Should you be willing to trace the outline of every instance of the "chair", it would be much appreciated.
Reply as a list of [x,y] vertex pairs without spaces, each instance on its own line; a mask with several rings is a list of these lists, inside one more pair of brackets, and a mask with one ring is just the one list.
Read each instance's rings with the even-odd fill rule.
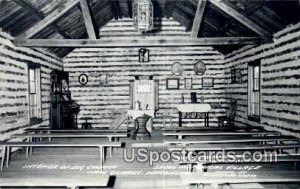
[[137,137],[141,138],[139,139],[144,139],[145,137],[149,139],[151,139],[151,136],[149,132],[146,127],[146,125],[148,121],[150,118],[151,117],[145,114],[141,116],[140,116],[135,119],[135,130],[133,132],[132,139],[135,140],[136,140]]
[[89,130],[92,129],[92,123],[87,121],[94,119],[91,117],[82,117],[81,120],[85,120],[86,121],[82,123],[82,125],[81,129],[85,130]]
[[227,116],[219,116],[218,119],[218,126],[221,127],[234,127],[235,116],[236,114],[237,104],[237,100],[232,100],[230,103],[230,108],[228,113]]
[[170,127],[173,127],[173,119],[177,119],[176,118],[178,119],[178,116],[175,116],[172,114],[176,114],[178,115],[178,110],[177,108],[175,109],[169,109],[166,111],[162,112],[163,124],[162,123],[163,128],[166,128],[167,119],[169,119]]

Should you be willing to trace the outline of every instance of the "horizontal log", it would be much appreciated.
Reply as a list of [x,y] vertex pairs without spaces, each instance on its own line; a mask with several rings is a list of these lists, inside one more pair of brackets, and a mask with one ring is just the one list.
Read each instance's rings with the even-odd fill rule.
[[121,40],[123,39],[117,40],[109,40],[101,39],[97,40],[87,39],[18,39],[14,40],[14,44],[18,46],[33,47],[96,47],[100,48],[121,47],[170,47],[175,46],[173,47],[186,46],[200,46],[223,45],[239,45],[260,44],[270,42],[270,40],[266,38],[256,37],[232,37],[202,38],[198,38],[194,39],[190,38],[185,38],[179,37],[181,38],[172,38],[168,39],[166,38],[154,39],[156,40],[150,39],[143,39]]

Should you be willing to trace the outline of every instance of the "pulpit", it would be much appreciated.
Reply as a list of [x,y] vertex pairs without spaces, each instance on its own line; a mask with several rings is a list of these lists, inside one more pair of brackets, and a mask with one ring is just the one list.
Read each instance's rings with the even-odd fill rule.
[[[155,112],[158,108],[158,82],[154,81],[152,77],[144,76],[136,76],[136,79],[130,83],[130,107],[127,113],[129,118],[134,120],[135,126],[133,133],[132,134],[134,140],[137,136],[151,138],[150,134],[152,126],[152,120],[155,116]],[[147,125],[151,125],[149,129],[147,129]]]

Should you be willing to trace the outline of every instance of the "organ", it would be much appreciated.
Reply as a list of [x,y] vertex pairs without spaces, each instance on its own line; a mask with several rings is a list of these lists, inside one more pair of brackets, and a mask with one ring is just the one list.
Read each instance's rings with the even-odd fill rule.
[[68,73],[66,72],[56,70],[50,73],[51,80],[51,97],[50,120],[50,125],[51,129],[76,129],[77,127],[77,114],[78,114],[80,110],[80,106],[71,98],[71,93],[69,90],[69,80]]

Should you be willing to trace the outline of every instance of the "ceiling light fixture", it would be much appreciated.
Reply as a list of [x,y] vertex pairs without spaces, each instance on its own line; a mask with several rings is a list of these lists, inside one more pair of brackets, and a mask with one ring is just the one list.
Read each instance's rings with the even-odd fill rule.
[[133,4],[133,24],[136,30],[136,31],[144,33],[148,31],[152,30],[153,26],[153,5],[151,1],[152,0],[135,0]]

